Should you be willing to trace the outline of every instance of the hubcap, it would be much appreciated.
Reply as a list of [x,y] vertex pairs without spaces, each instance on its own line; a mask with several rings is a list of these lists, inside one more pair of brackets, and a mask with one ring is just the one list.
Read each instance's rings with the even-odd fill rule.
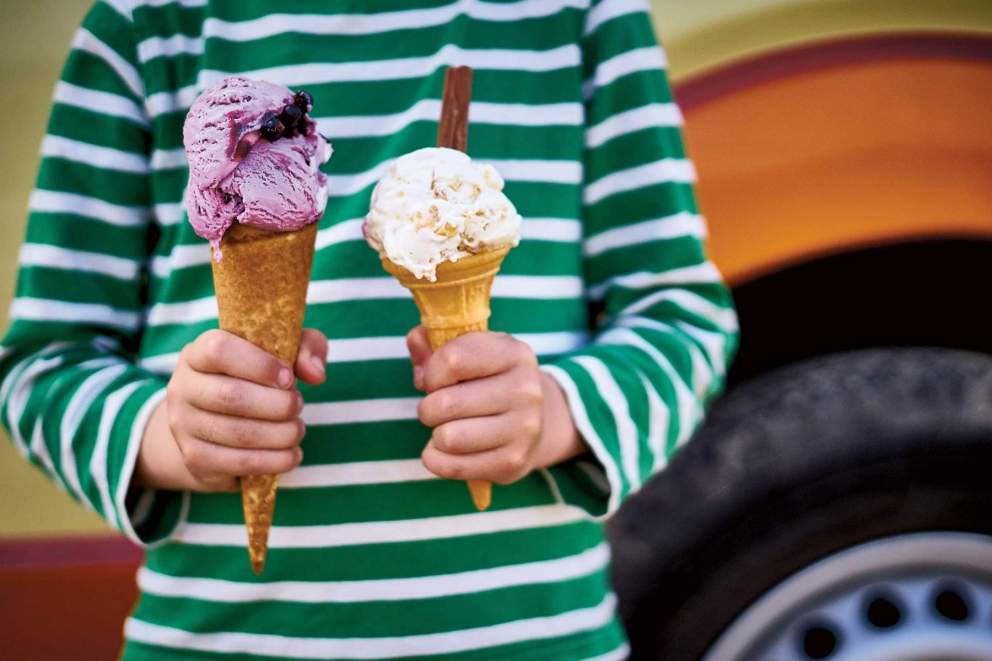
[[992,536],[954,532],[929,532],[893,536],[853,547],[827,557],[784,580],[745,609],[711,647],[703,661],[989,661],[992,657]]

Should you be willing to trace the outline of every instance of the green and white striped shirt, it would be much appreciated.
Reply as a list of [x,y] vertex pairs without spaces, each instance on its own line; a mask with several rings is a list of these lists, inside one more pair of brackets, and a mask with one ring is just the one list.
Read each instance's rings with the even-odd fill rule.
[[[683,151],[680,123],[644,3],[620,0],[295,0],[292,4],[249,0],[106,0],[95,5],[78,31],[56,94],[23,248],[11,327],[0,350],[0,414],[17,448],[59,485],[147,550],[137,607],[125,626],[127,660],[258,658],[618,659],[627,653],[608,578],[608,554],[600,521],[658,470],[697,426],[710,399],[719,392],[738,338],[731,296],[703,251],[705,228],[692,196],[693,167]],[[142,431],[183,345],[217,324],[207,243],[193,234],[180,203],[187,173],[180,131],[187,108],[204,86],[235,72],[312,92],[320,129],[336,147],[328,166],[330,199],[319,230],[306,323],[330,336],[328,379],[322,387],[306,387],[304,464],[282,478],[266,570],[260,578],[250,571],[239,495],[144,492],[129,487]],[[503,173],[507,193],[523,216],[521,245],[510,253],[494,286],[491,326],[527,341],[565,392],[578,428],[593,452],[496,490],[492,510],[476,513],[462,483],[435,479],[418,460],[430,431],[419,423],[404,335],[419,319],[413,302],[361,238],[372,186],[395,156],[435,142],[444,67],[459,63],[475,68],[469,153]]]

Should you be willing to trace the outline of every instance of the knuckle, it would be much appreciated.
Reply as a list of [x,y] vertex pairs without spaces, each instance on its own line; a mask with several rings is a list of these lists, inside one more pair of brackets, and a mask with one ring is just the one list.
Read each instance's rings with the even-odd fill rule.
[[235,420],[228,424],[228,434],[231,441],[235,442],[238,446],[245,447],[253,445],[256,438],[256,427],[255,423],[243,420]]
[[425,450],[422,456],[422,461],[427,469],[440,477],[447,479],[458,479],[460,475],[459,465],[445,458],[436,452]]
[[175,377],[173,377],[168,382],[166,386],[166,397],[168,401],[178,401],[181,397],[180,387]]
[[245,426],[243,422],[235,418],[229,418],[212,415],[203,423],[204,432],[203,437],[210,441],[233,447],[240,447],[244,445],[245,430]]
[[179,444],[184,463],[189,470],[194,474],[201,473],[205,467],[205,454],[197,443],[190,444],[181,442]]
[[518,396],[527,404],[533,406],[543,402],[543,391],[540,382],[535,379],[529,379],[518,388]]
[[512,473],[520,471],[526,465],[526,457],[524,453],[519,451],[516,451],[509,453],[505,460],[505,468]]
[[249,452],[245,451],[237,454],[234,460],[234,466],[236,474],[241,475],[254,475],[263,472],[259,455],[255,452]]
[[431,411],[429,402],[430,396],[421,399],[417,406],[417,414],[419,419],[426,424],[431,418]]
[[520,423],[520,430],[524,436],[532,438],[536,437],[540,435],[542,425],[540,420],[537,416],[529,415],[523,418]]
[[449,393],[439,392],[429,396],[434,399],[431,404],[431,409],[436,418],[446,419],[450,416],[454,408],[453,398]]
[[216,329],[205,332],[202,337],[204,348],[210,356],[215,356],[224,353],[229,347],[229,339],[226,333]]
[[301,429],[302,425],[298,423],[285,423],[280,425],[277,432],[272,434],[273,444],[279,449],[290,449],[298,445],[302,437]]
[[436,475],[440,475],[440,467],[439,462],[435,460],[437,453],[436,451],[432,451],[431,445],[429,443],[421,453],[421,461],[425,468]]
[[463,353],[457,346],[449,345],[444,353],[442,365],[449,372],[453,374],[457,374],[464,364],[465,360]]
[[432,394],[424,399],[425,412],[430,420],[445,420],[450,419],[455,412],[456,408],[455,397],[448,393],[443,391],[439,391]]
[[191,344],[186,344],[180,351],[178,355],[176,367],[174,374],[180,370],[184,365],[188,364],[189,360],[189,356],[191,349]]
[[536,367],[538,363],[535,353],[529,345],[519,340],[514,340],[514,344],[513,353],[518,362],[529,367]]
[[432,444],[438,451],[446,453],[450,451],[448,432],[445,428],[445,426],[440,426],[433,431],[430,439]]
[[219,438],[226,438],[226,431],[220,424],[214,415],[206,413],[198,413],[194,419],[190,421],[190,426],[196,436],[208,442],[214,442]]
[[215,396],[218,402],[226,408],[236,408],[244,401],[244,390],[242,386],[235,382],[229,382],[218,386],[215,391]]
[[167,406],[167,411],[166,413],[168,426],[181,449],[182,444],[179,438],[179,431],[181,428],[179,419],[172,410],[173,407]]
[[316,329],[307,329],[307,344],[310,349],[316,353],[323,353],[327,346],[328,340],[324,333]]
[[284,473],[294,468],[298,462],[298,454],[293,450],[287,450],[278,453],[274,460],[273,472],[278,473]]
[[505,332],[501,331],[490,331],[483,331],[482,334],[484,337],[485,347],[491,351],[497,351],[501,353],[505,352],[509,343],[513,341],[513,338]]
[[508,484],[518,480],[525,474],[526,460],[526,456],[521,452],[513,452],[507,454],[500,460],[494,480],[500,484]]
[[167,418],[168,426],[173,435],[177,444],[182,451],[185,440],[184,442],[184,422],[181,416],[177,415],[175,412],[175,407],[167,406]]
[[448,479],[456,480],[465,479],[465,469],[462,463],[450,461],[448,462],[444,462],[440,475]]
[[443,452],[449,453],[457,449],[460,441],[460,435],[457,429],[451,425],[443,425],[434,430],[433,436],[434,446],[439,450]]

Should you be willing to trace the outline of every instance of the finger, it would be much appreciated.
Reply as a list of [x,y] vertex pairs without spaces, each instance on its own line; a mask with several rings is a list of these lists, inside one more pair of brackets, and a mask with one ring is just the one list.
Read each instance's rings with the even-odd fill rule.
[[411,361],[413,365],[414,385],[418,390],[423,390],[423,379],[424,365],[433,353],[429,341],[426,330],[423,326],[418,325],[409,332],[406,337],[407,347],[411,357]]
[[424,384],[426,391],[430,392],[463,381],[492,375],[505,371],[521,361],[534,360],[532,350],[525,344],[503,333],[479,332],[472,332],[450,341],[433,354],[425,365]]
[[515,430],[508,415],[498,415],[463,419],[445,423],[433,430],[430,444],[441,453],[459,455],[489,451],[507,445],[514,437]]
[[189,394],[187,400],[189,404],[204,411],[260,420],[282,422],[296,420],[302,411],[303,399],[298,390],[285,390],[262,386],[251,382],[222,375],[194,373],[189,378],[186,385]]
[[251,419],[208,412],[189,407],[185,414],[183,427],[190,435],[216,444],[243,449],[263,449],[278,450],[291,448],[297,446],[303,438],[304,428],[302,421],[298,419],[282,422],[275,422]]
[[225,331],[215,329],[202,334],[183,351],[187,361],[193,369],[200,372],[220,374],[248,380],[261,385],[288,389],[294,384],[293,373],[280,360],[244,339]]
[[506,372],[494,376],[486,377],[452,385],[435,390],[423,398],[418,405],[418,417],[423,424],[432,428],[447,422],[460,419],[500,414],[511,409],[518,397],[517,388],[525,388],[513,372]]
[[328,343],[326,336],[317,329],[303,329],[299,352],[295,368],[296,375],[306,383],[313,385],[321,385],[326,379],[326,370]]
[[529,472],[527,454],[514,446],[504,447],[488,451],[462,455],[447,454],[439,451],[431,444],[427,444],[421,456],[424,466],[432,473],[446,479],[465,480],[476,479],[492,481],[501,484],[508,484],[519,480]]
[[[189,484],[183,488],[191,491],[206,492],[233,492],[239,490],[240,484],[237,476],[210,472],[205,472],[199,475],[200,471],[195,468],[191,468],[184,456],[184,467]],[[191,443],[208,443],[198,439],[187,440],[185,445],[189,447]]]
[[302,450],[298,447],[280,450],[238,449],[212,443],[202,439],[190,439],[182,447],[187,467],[196,478],[209,483],[222,480],[223,476],[234,476],[276,474],[284,473],[296,467],[302,460]]

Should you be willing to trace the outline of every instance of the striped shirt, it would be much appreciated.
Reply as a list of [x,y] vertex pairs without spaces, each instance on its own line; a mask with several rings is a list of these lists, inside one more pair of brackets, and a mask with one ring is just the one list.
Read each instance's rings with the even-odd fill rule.
[[[94,5],[77,34],[56,92],[23,248],[11,326],[0,349],[0,414],[16,448],[68,492],[148,551],[138,577],[141,597],[125,626],[125,659],[257,659],[618,659],[627,651],[609,582],[602,520],[658,470],[696,428],[710,399],[720,391],[737,342],[736,318],[728,291],[704,250],[705,227],[692,195],[693,167],[683,150],[680,121],[644,3],[624,0],[421,0],[317,1],[105,0]],[[306,322],[330,336],[327,383],[304,387],[304,464],[282,478],[268,561],[261,578],[250,571],[239,495],[142,491],[129,485],[143,430],[183,346],[218,323],[206,242],[193,235],[181,203],[187,172],[180,133],[186,110],[204,86],[236,73],[310,91],[320,129],[336,146],[328,165],[330,200],[319,227]],[[436,479],[418,460],[430,431],[419,423],[404,335],[419,319],[410,295],[384,271],[360,234],[372,187],[394,157],[435,142],[444,67],[461,63],[475,68],[469,153],[504,174],[507,193],[523,216],[522,243],[510,253],[494,286],[491,326],[529,343],[562,389],[590,453],[494,490],[493,508],[476,513],[462,483]]]

